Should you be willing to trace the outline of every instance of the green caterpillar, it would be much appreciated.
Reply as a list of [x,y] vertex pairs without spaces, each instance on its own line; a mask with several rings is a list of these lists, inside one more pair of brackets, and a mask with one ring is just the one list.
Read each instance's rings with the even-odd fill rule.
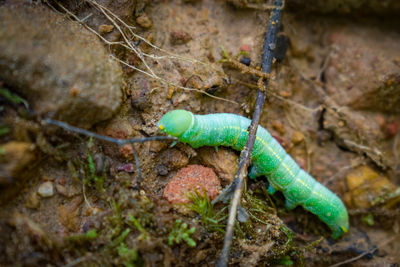
[[[263,175],[267,176],[270,185],[268,191],[271,195],[277,190],[282,191],[286,199],[286,208],[290,210],[300,205],[309,211],[315,214],[324,222],[329,226],[333,233],[332,237],[336,239],[348,231],[349,225],[348,213],[343,203],[340,198],[318,182],[298,166],[292,158],[270,134],[263,128],[260,125],[257,130],[257,135],[252,155],[252,166],[249,176],[252,178]],[[248,138],[248,127],[251,121],[244,117],[238,115],[225,113],[202,115],[194,115],[193,113],[183,110],[174,110],[164,115],[157,125],[159,129],[168,134],[179,138],[180,141],[188,144],[195,148],[203,146],[229,146],[236,150],[241,151],[245,145]]]

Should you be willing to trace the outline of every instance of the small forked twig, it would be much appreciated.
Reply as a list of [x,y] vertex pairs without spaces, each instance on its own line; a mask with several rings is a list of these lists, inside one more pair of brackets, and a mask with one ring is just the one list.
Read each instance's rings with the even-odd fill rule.
[[[229,257],[228,256],[232,242],[234,225],[236,218],[237,212],[240,202],[244,180],[250,160],[253,147],[255,142],[258,125],[259,120],[266,96],[265,90],[262,89],[268,85],[268,79],[265,78],[263,87],[258,90],[255,108],[252,120],[248,130],[249,132],[248,138],[245,146],[240,155],[239,168],[236,174],[231,188],[235,191],[230,205],[229,215],[223,247],[217,265],[219,267],[223,267],[227,266]],[[262,61],[262,71],[266,73],[270,73],[273,60],[276,42],[276,38],[278,31],[281,12],[283,5],[282,0],[275,0],[273,10],[269,22],[265,40]]]
[[100,135],[90,131],[84,130],[84,129],[69,125],[68,123],[63,122],[47,118],[43,120],[43,123],[57,126],[69,131],[75,132],[81,134],[101,140],[109,142],[114,143],[120,146],[127,144],[134,143],[142,143],[151,141],[162,140],[172,140],[176,141],[179,140],[175,137],[169,136],[154,136],[138,138],[124,139],[115,138],[107,136]]

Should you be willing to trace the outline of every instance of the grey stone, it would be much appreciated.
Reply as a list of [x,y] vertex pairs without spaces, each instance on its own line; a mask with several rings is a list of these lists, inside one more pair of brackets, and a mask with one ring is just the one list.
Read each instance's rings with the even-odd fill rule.
[[40,115],[50,115],[56,119],[68,122],[76,126],[87,128],[98,122],[108,119],[116,112],[122,101],[122,70],[118,63],[111,59],[108,53],[98,38],[80,25],[42,6],[34,5],[20,1],[13,1],[0,7],[0,77],[6,85],[28,100],[34,112]]

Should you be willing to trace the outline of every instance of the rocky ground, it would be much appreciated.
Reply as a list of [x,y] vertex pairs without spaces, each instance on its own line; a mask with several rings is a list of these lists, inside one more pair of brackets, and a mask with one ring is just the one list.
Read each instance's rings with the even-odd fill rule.
[[[238,68],[240,61],[256,70],[260,65],[263,41],[271,3],[244,0],[150,1],[35,1],[0,1],[0,266],[95,266],[99,265],[146,266],[214,266],[222,247],[228,204],[209,202],[232,180],[237,169],[239,152],[224,147],[195,149],[179,143],[171,147],[171,141],[155,141],[122,146],[92,138],[46,123],[43,119],[50,118],[103,135],[123,139],[160,135],[155,123],[167,112],[174,109],[186,109],[199,114],[226,112],[251,117],[259,78]],[[330,239],[330,230],[315,216],[299,207],[291,211],[285,210],[283,194],[268,195],[266,189],[268,182],[262,177],[247,182],[242,204],[251,217],[245,222],[237,223],[230,261],[231,266],[262,266],[266,265],[315,266],[353,263],[357,266],[395,266],[400,260],[399,254],[400,114],[400,22],[396,16],[400,10],[399,1],[318,1],[287,0],[282,19],[268,96],[260,122],[278,141],[302,168],[338,195],[347,206],[350,216],[350,232],[337,240]]]

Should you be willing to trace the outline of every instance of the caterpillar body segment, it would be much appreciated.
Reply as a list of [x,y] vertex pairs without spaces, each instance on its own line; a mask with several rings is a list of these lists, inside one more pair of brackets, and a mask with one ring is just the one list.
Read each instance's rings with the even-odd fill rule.
[[[349,226],[347,210],[340,198],[318,182],[298,166],[292,158],[272,136],[264,128],[258,126],[256,138],[252,154],[252,161],[253,165],[250,171],[249,176],[253,178],[264,175],[266,176],[270,184],[268,192],[272,194],[277,190],[281,191],[285,197],[286,201],[286,208],[292,209],[299,205],[316,215],[331,228],[333,238],[337,238],[347,231]],[[194,148],[205,146],[229,146],[236,150],[242,150],[247,142],[248,136],[248,128],[251,122],[250,120],[244,117],[233,114],[222,113],[203,115],[195,115],[190,112],[183,110],[177,110],[166,113],[158,123],[158,127],[167,134],[178,137],[181,142],[187,143]]]

